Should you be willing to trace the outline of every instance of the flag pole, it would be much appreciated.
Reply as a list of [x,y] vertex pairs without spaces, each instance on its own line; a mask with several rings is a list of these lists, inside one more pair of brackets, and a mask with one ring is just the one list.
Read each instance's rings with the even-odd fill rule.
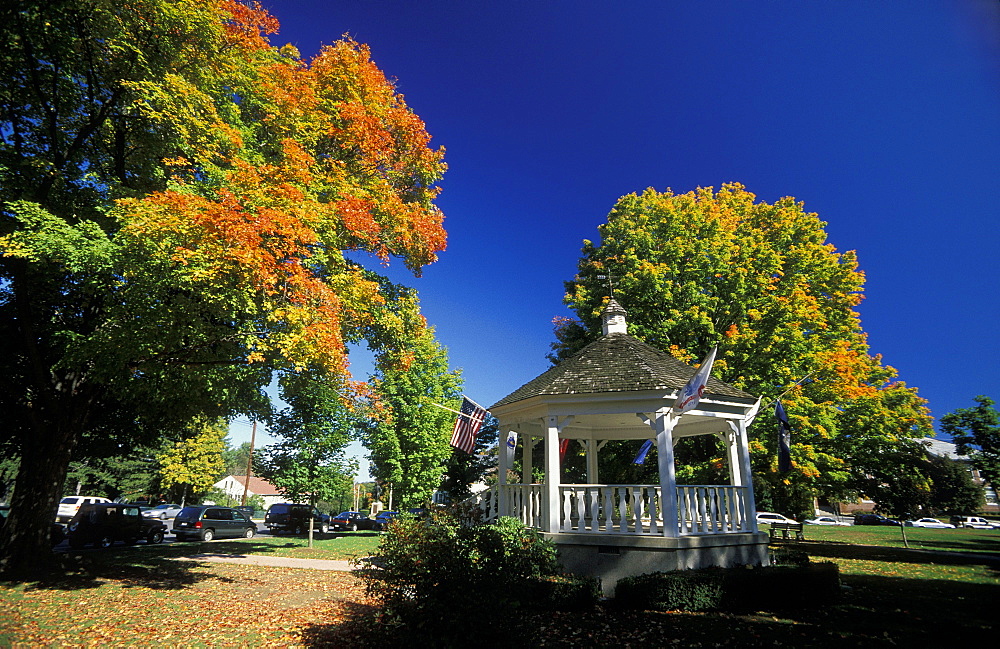
[[439,404],[435,402],[429,402],[433,405],[464,417],[471,417],[467,413],[463,413],[459,411],[449,407]]

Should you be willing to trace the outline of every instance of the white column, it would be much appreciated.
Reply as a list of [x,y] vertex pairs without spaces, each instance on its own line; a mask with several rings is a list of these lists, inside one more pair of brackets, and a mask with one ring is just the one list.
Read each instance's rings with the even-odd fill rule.
[[676,494],[676,480],[674,458],[674,448],[672,431],[680,417],[672,414],[670,408],[662,408],[655,413],[653,427],[656,432],[656,438],[664,524],[663,535],[667,537],[675,537],[679,536],[678,523],[678,508]]
[[528,435],[521,436],[522,450],[522,484],[533,484],[533,446],[535,442],[534,438]]
[[735,430],[724,432],[724,439],[727,449],[728,466],[730,477],[730,485],[735,486],[743,486],[744,483],[742,475],[739,451],[738,434]]
[[545,488],[544,511],[544,517],[545,531],[555,533],[560,531],[560,515],[561,505],[559,497],[561,480],[559,450],[559,433],[558,416],[548,416],[543,420],[544,434]]
[[594,439],[587,439],[586,444],[587,474],[587,482],[591,484],[599,484],[598,465],[598,442]]
[[736,435],[739,447],[738,451],[740,458],[740,471],[743,482],[742,486],[746,487],[746,496],[747,514],[752,527],[753,533],[758,531],[756,519],[756,507],[751,475],[750,461],[748,439],[746,429],[746,419],[741,419],[736,424]]
[[510,512],[507,501],[507,490],[503,488],[507,485],[507,470],[510,466],[510,459],[507,454],[507,434],[501,426],[498,436],[500,444],[497,450],[500,456],[497,460],[497,488],[498,502],[501,508],[497,515],[504,516],[509,516]]

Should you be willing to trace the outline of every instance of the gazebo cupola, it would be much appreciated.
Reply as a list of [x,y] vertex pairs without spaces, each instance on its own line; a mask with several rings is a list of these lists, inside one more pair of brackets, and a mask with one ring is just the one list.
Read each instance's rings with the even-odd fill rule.
[[[612,297],[602,313],[602,336],[497,402],[489,409],[499,422],[502,438],[509,430],[519,435],[513,453],[500,452],[499,485],[476,497],[489,518],[501,515],[515,516],[556,542],[565,569],[602,578],[608,591],[621,576],[651,571],[719,565],[767,563],[767,537],[757,531],[746,430],[759,408],[759,399],[710,376],[698,405],[682,412],[673,407],[680,392],[696,373],[695,368],[627,334],[626,310]],[[686,437],[714,435],[724,443],[729,477],[727,484],[677,485],[673,448]],[[635,440],[636,450],[646,440],[653,441],[659,476],[658,484],[603,484],[599,477],[599,453],[609,440]],[[560,450],[581,449],[586,457],[586,484],[564,484]],[[521,483],[507,485],[507,474],[520,449]],[[545,475],[540,484],[533,481],[533,468],[540,459]]]
[[608,303],[602,313],[601,318],[603,335],[607,336],[612,333],[628,334],[626,320],[627,312],[614,298],[610,298]]

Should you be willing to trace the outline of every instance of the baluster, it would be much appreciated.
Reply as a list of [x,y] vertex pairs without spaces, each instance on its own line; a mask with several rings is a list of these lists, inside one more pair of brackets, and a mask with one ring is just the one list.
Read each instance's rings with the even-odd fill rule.
[[708,503],[709,519],[711,523],[709,526],[708,531],[716,535],[719,531],[719,491],[718,487],[713,487],[708,493],[709,500]]
[[634,534],[642,534],[643,530],[643,516],[644,512],[643,503],[639,487],[634,486],[630,487],[631,500],[635,519]]
[[582,491],[575,489],[573,490],[575,495],[575,506],[577,519],[577,523],[574,528],[578,531],[586,531],[586,492],[587,488],[585,487]]
[[602,528],[604,532],[609,533],[613,532],[614,520],[614,515],[613,494],[615,487],[611,486],[602,487],[603,497],[603,516],[604,520]]
[[563,495],[563,522],[561,527],[563,531],[572,531],[572,491],[565,488],[561,490]]
[[695,487],[695,494],[698,520],[697,531],[699,533],[703,533],[707,531],[706,490],[704,487]]
[[590,511],[590,532],[601,532],[601,487],[587,487],[587,507]]
[[737,506],[741,532],[742,531],[749,531],[752,529],[746,508],[745,491],[746,487],[741,487],[737,492]]
[[729,494],[730,531],[735,532],[741,531],[738,511],[739,489],[736,487],[730,487]]
[[659,535],[659,523],[658,519],[660,515],[659,503],[657,497],[658,494],[656,486],[646,492],[649,493],[650,530],[651,535]]
[[617,487],[618,493],[619,523],[619,531],[622,533],[626,532],[628,528],[628,520],[626,496],[624,487],[620,486]]
[[690,531],[690,493],[689,488],[684,488],[678,487],[677,490],[678,513],[679,519],[678,521],[680,533],[684,534]]

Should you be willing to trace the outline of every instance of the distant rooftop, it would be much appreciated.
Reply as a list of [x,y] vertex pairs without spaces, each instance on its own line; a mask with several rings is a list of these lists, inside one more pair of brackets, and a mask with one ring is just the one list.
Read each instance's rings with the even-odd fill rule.
[[956,451],[956,444],[933,438],[922,438],[917,441],[928,448],[928,452],[936,456],[950,458],[948,459],[966,461],[969,459],[967,455],[959,455]]

